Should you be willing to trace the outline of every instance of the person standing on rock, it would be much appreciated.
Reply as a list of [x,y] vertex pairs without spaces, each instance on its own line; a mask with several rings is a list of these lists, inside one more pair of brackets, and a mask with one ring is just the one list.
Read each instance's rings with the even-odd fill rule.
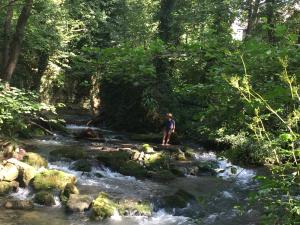
[[174,121],[172,113],[167,113],[166,116],[166,120],[164,124],[163,133],[163,138],[162,145],[169,145],[169,141],[171,136],[171,134],[175,132],[175,121]]

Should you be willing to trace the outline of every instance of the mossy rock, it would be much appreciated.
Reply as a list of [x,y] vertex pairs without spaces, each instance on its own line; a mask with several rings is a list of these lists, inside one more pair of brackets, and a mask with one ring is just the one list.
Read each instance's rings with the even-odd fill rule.
[[153,146],[152,148],[149,144],[144,144],[143,143],[142,148],[141,150],[146,153],[155,153],[154,148],[153,150]]
[[182,151],[186,154],[184,155],[188,158],[194,158],[195,156],[195,150],[187,146],[184,146],[182,149]]
[[63,191],[61,192],[60,196],[60,200],[65,204],[68,200],[71,194],[74,194],[79,195],[80,193],[78,189],[75,185],[74,183],[68,183],[65,187]]
[[149,176],[154,180],[161,182],[166,182],[172,180],[174,180],[176,177],[177,176],[170,171],[171,170],[161,170],[157,171],[150,171],[148,172],[148,176]]
[[138,162],[130,160],[131,161],[124,162],[120,167],[119,172],[123,174],[123,175],[132,176],[139,178],[145,178],[147,175],[147,170],[141,165]]
[[48,167],[48,163],[46,159],[40,155],[36,153],[31,152],[27,152],[23,158],[23,160],[22,161],[36,168],[40,168],[43,167],[47,168]]
[[54,189],[63,190],[68,183],[73,183],[73,185],[76,181],[76,177],[74,176],[61,171],[53,170],[46,170],[37,174],[34,178],[32,184],[35,190],[52,190]]
[[37,193],[36,194],[34,198],[34,202],[38,204],[47,206],[51,206],[55,205],[55,201],[54,196],[51,192],[45,191],[41,191]]
[[184,152],[182,152],[179,148],[178,151],[176,153],[176,160],[181,161],[186,161],[187,160]]
[[185,191],[180,189],[175,194],[168,196],[163,197],[163,206],[167,208],[185,208],[189,202],[194,201],[196,201],[196,198],[191,194]]
[[0,194],[1,196],[9,193],[13,191],[17,191],[19,187],[19,183],[15,181],[10,182],[6,181],[0,181]]
[[98,153],[97,160],[103,164],[116,170],[119,170],[120,168],[124,163],[125,162],[130,160],[132,155],[129,151],[123,151],[119,150],[121,151],[111,151],[105,152],[105,151]]
[[86,151],[82,149],[66,148],[60,148],[62,149],[57,149],[50,152],[50,159],[53,161],[65,159],[77,160],[84,159],[88,158],[88,155]]
[[91,219],[94,220],[102,220],[111,217],[117,210],[117,205],[111,200],[107,194],[102,192],[99,195],[92,203],[91,210]]
[[170,155],[169,153],[163,152],[158,152],[154,154],[151,154],[149,158],[144,160],[145,165],[151,170],[162,169],[160,168],[165,168],[165,169],[169,167],[170,159],[171,161]]
[[78,171],[87,172],[91,172],[92,170],[92,165],[88,160],[84,159],[80,160],[79,160],[75,162],[75,163],[71,165],[71,169]]
[[118,208],[120,215],[125,216],[151,216],[152,214],[152,207],[150,203],[146,201],[140,201],[128,200],[127,199],[120,201],[118,204]]
[[217,174],[215,170],[216,169],[218,168],[218,163],[213,161],[207,161],[205,162],[201,162],[197,164],[198,170],[198,175],[206,174],[215,175]]

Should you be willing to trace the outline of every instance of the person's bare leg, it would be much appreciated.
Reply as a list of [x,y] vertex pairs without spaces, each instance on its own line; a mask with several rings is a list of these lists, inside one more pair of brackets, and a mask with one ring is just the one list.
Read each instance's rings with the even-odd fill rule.
[[169,133],[168,131],[166,138],[165,146],[166,145],[171,145],[169,143],[171,135],[170,131]]
[[167,133],[164,129],[163,134],[163,136],[162,145],[165,145],[167,136]]

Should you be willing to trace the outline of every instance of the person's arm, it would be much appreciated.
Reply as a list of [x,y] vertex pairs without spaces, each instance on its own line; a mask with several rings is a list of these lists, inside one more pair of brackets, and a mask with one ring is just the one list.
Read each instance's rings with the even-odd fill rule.
[[176,128],[174,119],[173,121],[173,127],[172,131],[175,132],[175,128]]

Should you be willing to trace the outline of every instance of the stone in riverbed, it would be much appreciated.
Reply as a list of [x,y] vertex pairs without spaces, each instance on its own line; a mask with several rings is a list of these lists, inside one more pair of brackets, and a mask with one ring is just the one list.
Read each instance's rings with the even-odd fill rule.
[[44,170],[36,175],[33,180],[32,184],[34,189],[37,190],[51,190],[55,189],[60,190],[64,190],[64,189],[68,183],[76,184],[76,177],[70,174],[68,174],[64,172],[56,170]]
[[125,216],[151,216],[152,214],[152,207],[150,203],[145,201],[137,201],[127,199],[119,201],[118,206],[118,208],[120,215]]
[[163,197],[163,206],[167,208],[185,208],[190,201],[196,201],[196,198],[191,194],[185,191],[180,189],[175,194],[168,196]]
[[7,160],[7,164],[8,163],[12,164],[17,167],[19,172],[18,181],[20,182],[20,186],[24,187],[28,186],[29,183],[34,177],[37,173],[37,170],[33,167],[25,163],[12,158],[12,159]]
[[38,204],[47,206],[51,206],[55,205],[55,201],[54,196],[51,192],[45,191],[41,191],[37,193],[36,194],[34,198],[34,202]]
[[149,171],[148,174],[152,179],[160,182],[165,182],[175,179],[176,177],[171,171],[167,170],[161,170],[157,171]]
[[10,182],[4,181],[0,181],[0,195],[4,195],[9,193],[13,191],[17,192],[15,191],[17,191],[19,187],[19,183],[15,181]]
[[7,162],[2,165],[0,165],[0,181],[12,181],[16,180],[19,175],[19,172],[18,167],[11,163],[7,163]]
[[132,153],[127,151],[101,151],[103,152],[99,152],[97,158],[98,161],[106,166],[110,167],[115,170],[119,170],[121,166],[125,162],[129,161],[131,158]]
[[85,159],[80,159],[82,160],[79,160],[72,164],[71,169],[78,171],[87,172],[91,172],[92,170],[92,165],[89,161]]
[[20,210],[30,210],[34,208],[34,205],[32,201],[30,200],[8,200],[4,203],[4,207],[7,209]]
[[47,168],[48,167],[48,163],[46,159],[40,155],[36,153],[31,152],[27,152],[24,156],[22,161],[36,168],[40,168],[43,167]]
[[57,149],[50,152],[50,159],[54,161],[65,159],[74,160],[79,160],[88,158],[87,152],[85,150],[81,149],[74,149],[74,147],[70,148],[71,147],[66,147],[58,149]]
[[119,172],[123,174],[124,175],[129,176],[133,176],[139,178],[145,178],[147,175],[147,170],[141,165],[138,162],[130,160],[131,161],[124,162],[120,167]]
[[91,210],[91,219],[94,220],[102,220],[111,217],[117,210],[117,205],[111,200],[107,194],[102,192],[99,195],[92,203]]
[[66,207],[67,211],[74,212],[83,212],[89,209],[93,199],[90,196],[86,195],[71,194],[69,197],[68,202],[67,200]]
[[60,196],[60,200],[64,203],[66,203],[68,200],[71,194],[75,194],[78,195],[79,193],[79,191],[75,185],[76,184],[70,183],[68,183],[65,187],[63,191],[61,192]]

